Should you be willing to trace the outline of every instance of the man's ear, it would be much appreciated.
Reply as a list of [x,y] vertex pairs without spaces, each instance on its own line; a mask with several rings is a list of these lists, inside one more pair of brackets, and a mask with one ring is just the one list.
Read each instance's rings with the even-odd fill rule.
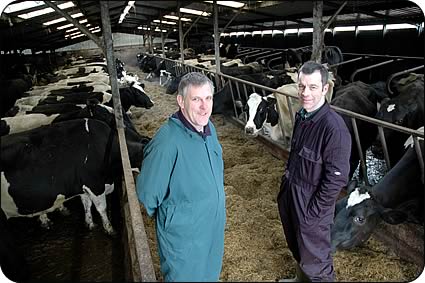
[[325,96],[327,93],[329,88],[329,84],[328,83],[324,85],[323,88],[322,94]]
[[180,109],[184,108],[184,100],[182,95],[178,94],[177,97],[177,102],[180,108]]

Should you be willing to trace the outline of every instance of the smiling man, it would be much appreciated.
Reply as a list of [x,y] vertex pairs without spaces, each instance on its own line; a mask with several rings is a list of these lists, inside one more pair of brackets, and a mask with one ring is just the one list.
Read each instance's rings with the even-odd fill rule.
[[224,188],[222,148],[218,141],[215,129],[209,118],[212,112],[214,86],[209,78],[201,73],[194,72],[187,74],[182,78],[178,89],[177,102],[180,108],[158,131],[146,147],[140,173],[137,179],[137,194],[150,217],[155,214],[156,222],[156,230],[161,269],[165,281],[207,281],[211,282],[218,281],[221,270],[224,250],[224,230],[226,217]]
[[333,264],[331,253],[331,225],[333,221],[336,200],[342,187],[346,186],[348,179],[350,154],[351,150],[351,136],[341,116],[331,109],[325,98],[329,86],[328,81],[329,73],[324,66],[316,62],[308,61],[299,69],[298,84],[298,94],[302,107],[296,116],[292,138],[290,154],[282,180],[280,192],[278,196],[278,207],[287,243],[297,263],[297,275],[295,279],[284,279],[280,282],[303,282],[307,281],[320,282],[330,282],[335,280]]

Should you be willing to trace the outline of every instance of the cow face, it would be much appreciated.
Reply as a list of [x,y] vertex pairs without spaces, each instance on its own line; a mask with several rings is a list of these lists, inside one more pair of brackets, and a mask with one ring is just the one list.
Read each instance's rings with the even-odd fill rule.
[[147,109],[151,108],[154,104],[152,100],[149,98],[144,89],[144,85],[139,83],[133,83],[130,88],[134,97],[134,106],[138,107],[142,107]]
[[275,109],[276,99],[271,96],[263,97],[256,93],[252,93],[249,98],[247,102],[248,112],[248,120],[245,127],[245,133],[252,136],[257,136],[259,131],[261,130],[265,122],[271,123],[273,127],[278,121],[278,117],[277,113]]
[[375,228],[381,220],[391,224],[398,224],[406,220],[407,215],[399,210],[384,208],[374,197],[371,188],[367,186],[359,187],[354,183],[355,188],[349,193],[349,195],[338,201],[336,205],[334,223],[331,234],[332,244],[332,251],[334,252],[338,249],[350,249],[359,245],[367,240],[373,232]]

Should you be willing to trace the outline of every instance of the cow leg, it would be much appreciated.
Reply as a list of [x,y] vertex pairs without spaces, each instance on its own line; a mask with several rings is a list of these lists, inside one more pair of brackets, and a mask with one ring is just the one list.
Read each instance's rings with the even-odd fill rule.
[[39,219],[41,223],[41,227],[45,228],[46,229],[50,229],[52,222],[52,221],[48,218],[47,213],[46,213],[39,215]]
[[94,204],[96,209],[100,215],[102,220],[104,230],[105,230],[107,234],[111,235],[115,234],[115,232],[108,218],[106,209],[107,209],[106,197],[105,192],[97,196],[87,187],[83,186],[84,191],[89,195],[91,200]]
[[80,195],[82,203],[84,207],[85,215],[85,221],[87,226],[91,231],[95,226],[95,224],[93,222],[91,210],[92,202],[90,197],[88,193],[87,192]]

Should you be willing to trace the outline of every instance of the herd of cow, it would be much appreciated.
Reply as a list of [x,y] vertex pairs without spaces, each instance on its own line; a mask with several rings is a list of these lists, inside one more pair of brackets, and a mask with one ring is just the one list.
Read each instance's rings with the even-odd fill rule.
[[[22,75],[1,83],[3,87],[0,131],[1,135],[1,216],[2,237],[0,242],[1,262],[2,269],[8,277],[22,279],[25,273],[14,269],[15,264],[21,265],[21,257],[10,249],[13,236],[7,234],[7,218],[20,216],[29,217],[38,216],[43,226],[50,227],[49,213],[57,209],[66,212],[64,201],[80,196],[85,212],[85,222],[90,229],[94,227],[91,211],[92,203],[100,214],[104,230],[109,234],[114,233],[106,212],[106,195],[112,192],[115,181],[120,180],[122,173],[110,84],[104,61],[80,60],[50,76],[51,82],[42,86],[33,86],[30,77]],[[347,188],[347,195],[338,201],[332,233],[333,248],[351,248],[365,241],[370,236],[380,219],[393,224],[409,221],[423,223],[423,181],[418,160],[414,149],[405,143],[408,136],[398,131],[384,130],[392,168],[380,182],[372,187],[351,182]],[[276,90],[275,92],[262,91],[253,87],[243,87],[229,80],[216,86],[214,97],[213,114],[236,115],[245,115],[245,133],[253,137],[262,131],[269,133],[271,139],[281,142],[291,138],[294,111],[299,108],[296,85],[298,61],[288,60],[290,52],[282,58],[282,68],[270,69],[268,62],[246,60],[233,54],[230,59],[223,58],[220,68],[222,73],[244,81],[250,82]],[[394,93],[389,95],[385,83],[368,84],[360,81],[342,85],[331,75],[329,92],[326,97],[330,104],[357,113],[413,129],[423,128],[424,75],[411,74],[394,82]],[[121,61],[117,59],[116,64],[120,88],[119,93],[123,110],[127,146],[132,167],[138,168],[142,162],[144,145],[151,139],[136,132],[127,112],[131,106],[149,108],[153,105],[138,77],[127,74]],[[140,70],[148,74],[146,80],[168,76],[165,81],[166,93],[173,95],[184,72],[151,55],[137,54]],[[376,126],[358,119],[357,128],[363,151],[376,145],[378,130]],[[360,157],[356,145],[353,125],[350,116],[341,114],[352,135],[353,145],[350,163],[350,178],[358,166]],[[214,69],[215,59],[211,56],[196,56],[184,64],[194,65],[206,71]],[[328,50],[323,53],[324,61],[334,64],[343,60],[338,52]],[[305,60],[306,56],[297,55],[298,60]],[[419,143],[423,154],[423,141]],[[11,267],[3,269],[8,263]]]
[[[64,202],[72,198],[80,197],[84,208],[86,225],[91,229],[95,226],[91,211],[92,204],[100,215],[104,230],[111,235],[115,233],[108,218],[106,196],[113,191],[115,181],[121,180],[122,172],[120,151],[108,75],[105,71],[106,67],[105,62],[88,62],[80,59],[68,67],[56,72],[55,76],[61,78],[43,86],[34,86],[30,89],[1,94],[13,96],[7,99],[16,100],[11,108],[2,113],[0,128],[1,136],[1,193],[2,227],[8,226],[4,220],[13,217],[39,217],[42,226],[48,228],[51,224],[47,214],[57,209],[67,214]],[[117,60],[117,71],[119,75],[119,91],[123,112],[126,141],[132,168],[139,168],[143,157],[143,147],[151,138],[140,135],[136,130],[127,113],[131,106],[147,108],[153,107],[153,103],[145,92],[143,84],[139,82],[137,77],[126,74],[121,62]],[[2,268],[9,263],[20,261],[8,239],[6,229],[2,229],[0,245],[2,270],[10,278],[22,279],[26,274],[13,268]]]
[[[360,176],[363,182],[352,182],[347,186],[346,195],[338,201],[332,233],[332,243],[334,251],[338,248],[346,249],[357,246],[368,239],[381,219],[393,225],[407,221],[423,224],[424,204],[423,178],[417,155],[414,149],[405,145],[408,135],[398,131],[384,128],[384,132],[391,168],[380,182],[373,186],[367,186],[368,182],[364,182],[367,176]],[[263,62],[252,61],[246,64],[241,63],[248,61],[242,58],[232,59],[222,58],[220,68],[222,73],[239,79],[275,89],[274,93],[258,91],[254,92],[246,91],[252,87],[247,85],[245,92],[238,92],[237,84],[227,82],[216,90],[214,97],[213,114],[229,114],[238,117],[241,113],[245,113],[245,133],[250,136],[256,136],[262,131],[278,142],[291,137],[292,123],[290,108],[295,111],[301,107],[297,97],[296,68],[300,64],[282,70],[272,69]],[[331,105],[362,115],[412,129],[423,130],[424,120],[424,74],[411,74],[392,81],[391,89],[396,90],[390,94],[385,82],[366,83],[361,81],[356,81],[342,85],[332,75],[329,82],[331,86],[326,98]],[[357,131],[364,157],[367,149],[371,149],[379,157],[381,146],[377,126],[361,119],[356,119],[356,128],[354,128],[351,116],[341,114],[352,136],[352,148],[350,162],[350,180],[359,166],[360,156],[355,138],[355,131]],[[168,77],[166,86],[168,95],[176,92],[178,83],[184,71],[178,74],[174,68],[167,67],[166,60],[147,55],[138,55],[139,65],[144,72],[149,73],[148,77],[155,78],[165,73]],[[189,60],[185,60],[185,64],[208,70],[214,70],[215,59],[210,56],[199,56]],[[338,53],[325,52],[331,57],[324,60],[334,64],[343,57],[334,57]],[[419,141],[423,160],[423,139]],[[302,55],[297,58],[308,58]]]

